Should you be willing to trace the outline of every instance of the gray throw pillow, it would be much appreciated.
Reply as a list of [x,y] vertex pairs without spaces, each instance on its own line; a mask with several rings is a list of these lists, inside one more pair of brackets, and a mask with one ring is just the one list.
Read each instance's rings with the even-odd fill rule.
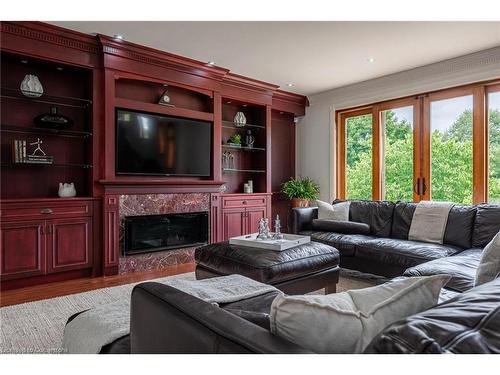
[[483,251],[476,274],[475,282],[475,286],[477,286],[485,283],[491,281],[496,278],[500,275],[500,232],[498,232],[493,238],[486,246]]
[[349,221],[349,211],[350,203],[349,201],[338,203],[333,205],[323,201],[318,200],[316,201],[318,208],[318,219],[334,220],[341,221]]
[[366,235],[370,234],[370,227],[368,224],[349,221],[345,221],[314,219],[312,223],[312,230],[331,232],[347,234],[361,234]]
[[441,289],[451,277],[447,275],[438,275],[426,277],[413,277],[387,283],[373,287],[326,295],[300,295],[294,296],[278,295],[272,303],[270,315],[271,332],[312,351],[318,353],[362,353],[374,337],[391,324],[397,321],[430,308],[437,304]]

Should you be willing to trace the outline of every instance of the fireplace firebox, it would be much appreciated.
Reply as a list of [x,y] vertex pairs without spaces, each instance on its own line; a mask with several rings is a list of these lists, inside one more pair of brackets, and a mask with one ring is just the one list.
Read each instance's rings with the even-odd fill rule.
[[208,212],[196,212],[194,213],[179,213],[159,215],[133,216],[128,216],[124,218],[124,225],[125,231],[124,235],[123,254],[126,255],[159,251],[171,249],[176,249],[206,244],[208,241]]

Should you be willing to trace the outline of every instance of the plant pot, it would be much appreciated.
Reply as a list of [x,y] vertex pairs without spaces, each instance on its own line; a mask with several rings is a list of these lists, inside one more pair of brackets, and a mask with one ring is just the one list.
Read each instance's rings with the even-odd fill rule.
[[309,205],[309,200],[307,199],[298,198],[294,198],[291,200],[291,204],[292,208],[303,207],[308,207]]

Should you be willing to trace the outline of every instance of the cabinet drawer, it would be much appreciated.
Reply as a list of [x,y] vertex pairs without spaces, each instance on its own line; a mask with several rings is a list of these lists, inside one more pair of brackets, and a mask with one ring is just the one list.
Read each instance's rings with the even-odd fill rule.
[[265,206],[267,202],[267,196],[260,196],[250,195],[246,197],[242,196],[230,197],[223,197],[223,208],[242,207],[246,207]]
[[73,200],[71,201],[61,201],[37,202],[15,203],[8,203],[2,204],[2,209],[1,213],[2,219],[16,220],[33,219],[43,219],[58,218],[71,217],[92,216],[92,200]]

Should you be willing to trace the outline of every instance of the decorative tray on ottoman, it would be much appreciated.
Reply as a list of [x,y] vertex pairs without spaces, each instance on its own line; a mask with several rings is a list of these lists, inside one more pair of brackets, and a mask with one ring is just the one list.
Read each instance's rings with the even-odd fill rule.
[[283,234],[283,239],[279,240],[269,239],[265,240],[257,239],[258,233],[254,233],[252,234],[235,237],[229,239],[229,244],[234,245],[238,245],[247,247],[265,249],[275,251],[282,251],[301,245],[306,244],[310,242],[310,236],[306,236],[289,234]]

